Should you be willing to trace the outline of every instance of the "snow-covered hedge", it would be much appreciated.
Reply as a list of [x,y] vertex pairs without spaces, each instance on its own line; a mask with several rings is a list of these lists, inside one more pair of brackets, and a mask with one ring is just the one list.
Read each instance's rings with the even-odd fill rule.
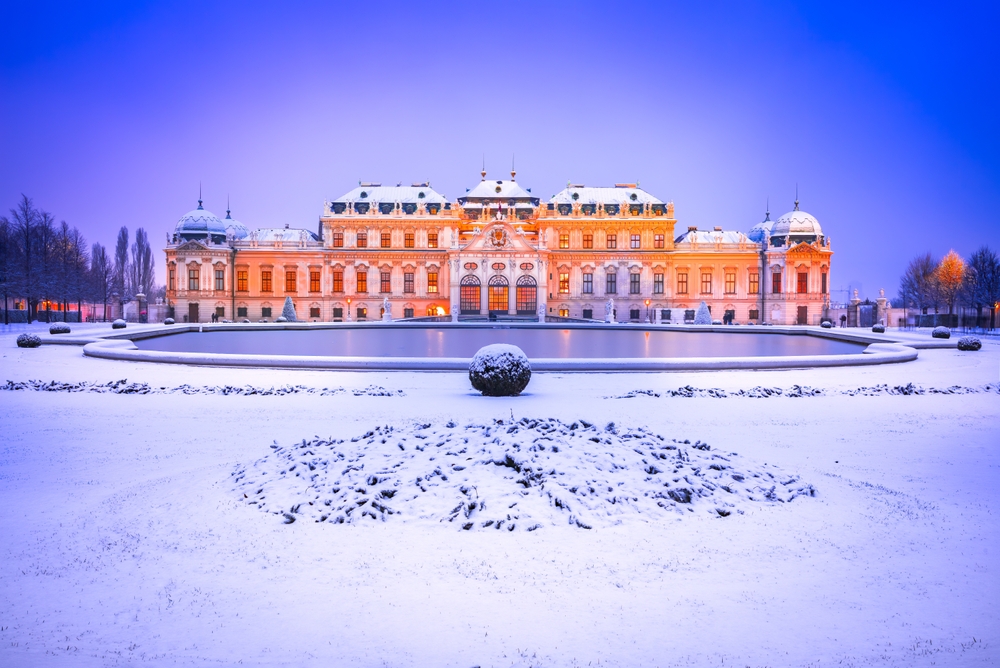
[[694,325],[711,325],[712,323],[711,313],[705,301],[702,301],[697,309],[694,320]]
[[113,329],[119,329],[126,328],[127,324],[124,319],[117,319],[113,321],[112,326]]
[[960,338],[957,345],[958,349],[964,351],[976,351],[980,350],[982,346],[981,341],[976,337],[966,336]]
[[58,334],[67,334],[71,332],[71,328],[67,324],[63,323],[55,323],[51,325],[50,324],[49,333],[53,335]]
[[175,320],[172,318],[170,318],[169,317],[164,320],[164,324],[167,325],[171,325],[175,324]]
[[25,333],[18,336],[16,342],[18,347],[23,348],[36,348],[42,344],[40,337],[33,334]]
[[950,338],[951,331],[947,327],[939,326],[932,329],[932,337],[937,338],[946,339]]
[[493,344],[482,347],[476,354],[469,367],[469,378],[474,388],[486,396],[515,396],[522,392],[530,381],[531,371],[529,360],[519,347],[507,344]]
[[833,327],[833,323],[829,320],[825,320],[821,322],[821,327],[824,328],[828,329]]
[[282,316],[278,316],[275,321],[275,322],[282,323],[289,321],[288,320],[283,314]]
[[877,333],[885,333],[885,326],[881,324],[875,324],[872,328],[872,332]]

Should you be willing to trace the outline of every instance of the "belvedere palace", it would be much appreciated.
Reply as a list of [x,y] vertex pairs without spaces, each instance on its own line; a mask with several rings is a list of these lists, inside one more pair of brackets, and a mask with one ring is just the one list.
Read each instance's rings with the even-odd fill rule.
[[503,180],[488,179],[484,170],[479,183],[453,202],[424,183],[390,186],[366,182],[324,205],[317,231],[285,227],[249,229],[231,217],[229,210],[223,220],[199,206],[179,220],[166,248],[168,307],[178,321],[206,322],[212,319],[271,320],[280,315],[286,297],[291,297],[299,321],[379,320],[387,303],[392,319],[447,316],[454,320],[501,319],[605,319],[605,306],[612,298],[616,321],[690,323],[702,300],[710,307],[713,319],[729,324],[818,324],[829,307],[831,244],[816,218],[796,207],[773,222],[769,214],[747,232],[679,226],[673,202],[664,202],[630,182],[603,188],[572,184],[544,203],[517,182],[514,170]]

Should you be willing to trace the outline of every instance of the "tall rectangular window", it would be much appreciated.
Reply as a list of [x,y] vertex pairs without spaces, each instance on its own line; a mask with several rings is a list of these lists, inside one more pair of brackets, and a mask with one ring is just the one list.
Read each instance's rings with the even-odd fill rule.
[[297,272],[294,270],[285,270],[285,292],[296,292],[297,288]]
[[759,319],[759,310],[757,309],[750,309],[748,313],[748,317],[750,321],[751,320],[755,321]]
[[414,272],[404,272],[404,284],[403,293],[415,293],[414,282]]
[[685,272],[679,272],[677,275],[677,294],[688,294],[688,274]]
[[356,292],[359,293],[367,293],[367,269],[358,269],[356,276],[357,287]]
[[782,279],[782,275],[780,271],[776,271],[772,273],[772,294],[780,294],[782,291],[781,287]]
[[749,272],[749,279],[748,294],[759,294],[759,273],[755,271]]
[[585,233],[582,240],[584,249],[593,249],[593,233]]
[[701,272],[701,294],[712,294],[712,272]]
[[607,249],[615,249],[617,246],[617,238],[616,234],[608,234],[606,237],[606,245]]
[[559,236],[559,249],[569,249],[569,233],[561,233]]
[[799,272],[797,275],[797,292],[800,294],[804,294],[808,292],[808,273],[804,272]]
[[582,292],[585,294],[593,294],[593,273],[583,273],[583,287]]
[[616,294],[617,290],[617,277],[616,273],[610,272],[606,274],[606,294]]
[[189,290],[199,290],[199,271],[197,268],[189,269]]
[[821,272],[821,293],[826,294],[828,290],[828,286],[827,282],[828,278],[828,274],[825,272]]
[[640,294],[641,286],[640,278],[640,274],[636,273],[631,273],[629,277],[630,278],[629,291],[630,294]]
[[410,249],[415,248],[415,237],[413,232],[406,232],[404,236],[404,247]]
[[380,244],[382,248],[391,248],[391,232],[382,232],[380,239]]
[[428,285],[427,289],[428,293],[438,293],[438,273],[435,269],[435,271],[429,271],[427,275],[428,281]]
[[169,274],[169,290],[175,290],[176,274],[176,269],[170,269]]
[[248,270],[237,270],[237,291],[248,291]]
[[220,291],[225,290],[225,271],[222,269],[215,269],[215,290]]
[[569,273],[559,273],[559,293],[569,293]]
[[438,248],[438,234],[435,232],[429,232],[428,235],[428,248]]
[[321,284],[320,271],[310,270],[309,275],[309,292],[321,292]]
[[269,270],[261,270],[261,292],[272,292],[272,272]]
[[380,293],[391,293],[391,273],[387,271],[381,271],[380,274]]
[[665,248],[665,234],[654,234],[654,249],[661,249]]
[[358,243],[356,244],[358,248],[367,248],[367,232],[363,232],[359,231],[356,238]]
[[728,294],[734,294],[736,291],[736,272],[725,272],[725,292]]
[[653,290],[654,294],[664,294],[664,273],[654,273],[654,288]]
[[344,246],[344,235],[342,231],[334,231],[333,234],[333,247],[339,248]]
[[630,239],[630,249],[641,249],[641,234],[631,234]]
[[344,272],[341,270],[333,270],[333,292],[338,293],[342,293],[344,290]]

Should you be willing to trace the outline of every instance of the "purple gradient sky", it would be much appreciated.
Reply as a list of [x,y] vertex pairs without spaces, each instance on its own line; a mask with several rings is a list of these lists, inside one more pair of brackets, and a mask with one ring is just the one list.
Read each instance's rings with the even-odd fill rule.
[[913,254],[954,250],[966,255],[984,242],[1000,251],[1000,155],[998,75],[1000,11],[995,4],[948,6],[845,4],[818,10],[813,3],[443,3],[422,8],[418,3],[82,3],[6,2],[0,9],[0,191],[0,210],[10,208],[22,192],[93,239],[111,246],[118,226],[145,227],[157,243],[196,202],[200,180],[207,208],[224,217],[228,193],[235,216],[250,227],[284,225],[315,229],[322,202],[346,192],[361,179],[392,183],[429,179],[435,188],[454,199],[476,183],[483,153],[491,176],[504,176],[515,153],[519,181],[545,199],[572,181],[598,186],[637,180],[654,195],[675,201],[679,224],[746,230],[761,219],[769,196],[773,218],[791,209],[798,183],[802,208],[816,215],[834,243],[833,288],[861,287],[862,295],[896,294],[899,275]]

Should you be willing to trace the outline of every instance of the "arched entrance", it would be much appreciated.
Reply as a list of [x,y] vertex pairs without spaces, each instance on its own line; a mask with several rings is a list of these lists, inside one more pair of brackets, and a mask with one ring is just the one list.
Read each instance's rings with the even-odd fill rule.
[[535,280],[532,276],[522,276],[517,279],[516,286],[516,311],[517,315],[536,315],[537,307],[537,284]]
[[472,275],[468,275],[461,279],[460,288],[460,314],[465,315],[476,315],[480,314],[481,308],[481,284],[478,277]]
[[490,313],[498,313],[507,314],[509,311],[509,284],[507,278],[503,276],[498,275],[490,278],[488,285],[488,308]]

